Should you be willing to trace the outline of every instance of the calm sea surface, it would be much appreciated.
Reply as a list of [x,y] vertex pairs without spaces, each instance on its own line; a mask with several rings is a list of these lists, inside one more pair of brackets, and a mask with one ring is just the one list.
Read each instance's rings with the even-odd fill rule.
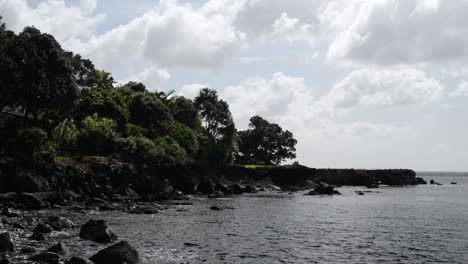
[[[441,186],[432,185],[397,188],[383,187],[363,196],[356,195],[355,191],[367,189],[356,187],[339,188],[343,196],[305,196],[300,193],[290,195],[272,193],[215,200],[201,199],[194,200],[194,205],[178,206],[152,216],[94,212],[82,217],[84,222],[88,218],[105,218],[121,239],[127,240],[137,248],[146,263],[468,263],[468,176],[423,176],[427,181],[433,179],[445,185]],[[73,248],[74,238],[69,238],[72,252],[89,256],[101,248],[87,242],[84,250],[81,242],[79,247]],[[233,208],[215,212],[208,208],[212,205]],[[449,185],[453,181],[459,185]]]

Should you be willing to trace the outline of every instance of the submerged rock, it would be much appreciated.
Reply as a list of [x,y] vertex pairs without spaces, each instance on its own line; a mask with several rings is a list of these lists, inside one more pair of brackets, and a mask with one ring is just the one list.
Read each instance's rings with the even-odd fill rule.
[[7,252],[7,251],[11,252],[15,251],[15,246],[11,237],[10,233],[6,232],[0,234],[0,252]]
[[100,243],[110,243],[116,240],[117,240],[117,235],[114,234],[104,220],[93,220],[91,219],[81,227],[79,237],[83,239],[88,240],[94,241]]
[[432,178],[430,181],[431,186],[432,185],[443,185],[441,183],[435,182]]
[[139,255],[137,251],[125,241],[120,242],[115,244],[111,246],[100,251],[96,254],[89,259],[96,264],[139,264],[141,263]]
[[74,227],[74,226],[73,222],[66,218],[64,217],[52,216],[47,219],[47,224],[51,226],[54,230],[59,231],[66,229],[69,229]]
[[62,243],[60,242],[47,249],[46,252],[50,252],[55,253],[59,255],[67,255],[69,252],[68,248]]

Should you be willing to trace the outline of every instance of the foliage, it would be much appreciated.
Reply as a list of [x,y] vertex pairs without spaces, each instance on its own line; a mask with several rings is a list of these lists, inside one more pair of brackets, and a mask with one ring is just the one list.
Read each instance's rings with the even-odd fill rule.
[[163,158],[160,162],[161,163],[158,164],[167,166],[170,165],[174,165],[180,163],[184,163],[186,159],[186,153],[184,149],[180,147],[176,141],[172,138],[168,136],[165,137],[154,139],[154,143],[156,147],[156,148],[163,149],[165,154]]
[[132,96],[129,104],[130,118],[131,123],[135,124],[149,130],[156,130],[162,127],[165,122],[172,122],[173,118],[169,110],[161,101],[155,94],[149,93],[137,93]]
[[47,132],[42,129],[35,127],[18,130],[18,134],[13,142],[11,142],[9,152],[15,156],[18,156],[26,158],[33,158],[34,154],[40,151],[45,148],[47,139],[48,137]]
[[114,149],[114,144],[113,140],[116,134],[115,129],[116,123],[114,120],[107,118],[101,118],[96,114],[92,115],[94,116],[89,116],[83,119],[81,123],[81,128],[80,133],[78,137],[78,144],[82,152],[86,154],[97,155],[103,155],[110,154]]
[[149,134],[148,130],[136,125],[130,123],[125,125],[124,135],[127,137],[141,137],[146,136]]
[[58,124],[55,128],[52,133],[52,138],[56,143],[59,149],[71,151],[75,149],[78,137],[80,132],[76,126],[74,119],[66,119]]
[[293,137],[292,133],[288,131],[284,131],[279,125],[272,123],[258,116],[254,116],[250,120],[249,130],[239,132],[239,152],[236,158],[239,162],[249,164],[260,164],[275,165],[279,164],[286,159],[291,159],[296,157],[295,152],[295,146],[297,142]]
[[193,130],[187,126],[181,123],[177,122],[172,122],[174,123],[170,123],[170,125],[168,133],[178,144],[180,146],[184,149],[185,149],[186,153],[192,156],[194,156],[197,154],[199,147],[197,136]]
[[178,96],[173,99],[174,110],[173,112],[174,120],[179,122],[193,129],[196,129],[200,127],[200,120],[198,116],[198,111],[193,101],[184,97]]
[[140,92],[146,92],[146,87],[143,83],[139,83],[131,81],[118,88],[121,91],[126,94],[130,94]]

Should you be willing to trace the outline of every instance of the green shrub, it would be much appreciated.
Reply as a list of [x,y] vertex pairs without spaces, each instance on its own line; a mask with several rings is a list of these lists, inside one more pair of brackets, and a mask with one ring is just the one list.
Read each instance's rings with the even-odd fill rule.
[[177,142],[179,146],[185,149],[186,153],[192,156],[193,157],[197,154],[199,147],[199,145],[197,137],[193,130],[187,126],[181,123],[177,122],[174,122],[170,124],[169,135]]
[[130,123],[125,125],[125,136],[130,137],[140,137],[148,135],[148,130],[142,127],[132,124],[131,125]]
[[81,123],[81,128],[80,133],[78,137],[78,150],[82,153],[86,154],[99,155],[106,155],[111,153],[115,149],[115,145],[114,138],[116,135],[115,131],[116,123],[114,120],[107,118],[100,118],[95,114],[92,116],[87,116]]
[[56,128],[52,131],[52,137],[56,144],[59,149],[66,151],[75,150],[77,141],[80,132],[76,126],[74,119],[66,119],[58,124]]
[[165,137],[154,139],[154,143],[157,149],[158,148],[163,149],[165,154],[163,159],[160,162],[161,165],[170,165],[181,164],[185,163],[187,156],[186,158],[186,153],[184,149],[178,145],[177,141],[172,138],[168,136]]
[[32,127],[34,128],[29,128],[20,130],[14,140],[10,142],[9,147],[9,153],[15,156],[19,156],[27,158],[32,158],[36,152],[40,151],[45,147],[48,135],[43,129]]

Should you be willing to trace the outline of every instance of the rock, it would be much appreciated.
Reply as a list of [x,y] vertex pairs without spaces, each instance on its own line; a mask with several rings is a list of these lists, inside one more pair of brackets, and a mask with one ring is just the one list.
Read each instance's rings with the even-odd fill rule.
[[374,189],[379,188],[379,185],[376,183],[372,183],[365,186],[370,189]]
[[221,211],[222,209],[220,207],[216,206],[211,206],[210,209],[216,211]]
[[60,242],[47,249],[46,252],[50,252],[55,253],[59,255],[65,255],[69,254],[69,250],[68,249],[63,243]]
[[240,187],[240,185],[236,183],[237,184],[233,184],[229,186],[229,187],[233,194],[241,194],[243,193],[243,189],[241,185]]
[[418,177],[416,177],[416,178],[416,183],[421,185],[426,184],[428,183],[422,178]]
[[244,192],[247,193],[257,193],[257,190],[254,186],[248,185],[246,187],[245,185]]
[[81,257],[74,257],[70,258],[66,263],[69,264],[88,264],[89,262],[85,259]]
[[222,198],[224,195],[224,193],[220,191],[216,191],[213,193],[208,195],[208,198]]
[[43,201],[35,196],[34,194],[28,193],[15,193],[10,197],[11,201],[17,204],[21,205],[22,208],[29,210],[38,209],[42,209],[47,207],[47,204]]
[[457,182],[451,182],[451,185],[457,185]]
[[221,192],[225,195],[229,195],[233,194],[230,188],[227,186],[223,184],[217,184],[215,187],[216,190]]
[[138,252],[131,246],[125,241],[120,242],[115,244],[111,246],[100,251],[96,254],[89,259],[96,264],[139,264],[141,263]]
[[27,246],[22,248],[21,248],[20,252],[25,254],[29,254],[37,252],[36,251],[36,249],[32,247]]
[[155,207],[150,205],[147,205],[143,206],[138,206],[130,211],[129,213],[132,214],[154,214],[158,213],[159,210]]
[[91,219],[81,227],[79,237],[83,239],[88,240],[94,241],[100,243],[110,243],[116,240],[117,240],[117,236],[113,233],[104,220],[91,220]]
[[320,182],[318,186],[312,191],[311,191],[305,195],[340,195],[341,193],[335,190],[334,190],[333,186],[329,185],[325,183]]
[[33,261],[37,261],[42,262],[53,264],[59,264],[61,259],[60,255],[57,254],[52,252],[43,252],[36,255],[31,256],[29,259]]
[[207,195],[213,193],[215,190],[215,186],[212,180],[206,177],[202,177],[197,187],[197,192]]
[[74,227],[74,224],[68,219],[64,217],[52,216],[47,219],[47,224],[51,226],[54,230],[59,231],[66,229],[69,229]]
[[357,193],[356,191],[357,195],[365,195],[365,193],[361,191],[357,191]]
[[33,232],[44,233],[50,233],[54,230],[53,229],[49,224],[42,223],[39,223],[35,228],[33,231]]
[[0,234],[0,252],[5,252],[10,251],[8,252],[13,252],[15,251],[15,247],[12,239],[10,233],[6,232]]
[[7,256],[2,255],[1,257],[0,255],[0,264],[9,264],[11,263],[9,259],[8,260]]
[[202,247],[200,245],[195,243],[186,242],[185,241],[184,246],[189,247]]
[[432,178],[430,181],[431,186],[432,185],[443,185],[439,183],[434,181]]
[[40,241],[45,241],[45,238],[43,234],[38,232],[35,232],[27,239],[31,240]]
[[7,217],[15,217],[19,216],[19,215],[18,211],[10,209],[6,207],[2,210],[1,214]]

